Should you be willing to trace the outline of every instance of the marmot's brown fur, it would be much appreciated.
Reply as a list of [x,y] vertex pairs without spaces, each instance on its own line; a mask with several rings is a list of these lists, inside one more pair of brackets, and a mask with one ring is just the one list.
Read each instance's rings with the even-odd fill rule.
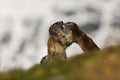
[[[72,40],[73,42],[72,38],[72,34],[71,31],[68,35],[64,34],[62,30],[63,30],[63,23],[64,22],[60,21],[58,22],[57,22],[50,26],[49,31],[50,36],[48,40],[47,47],[48,45],[48,56],[47,56],[46,56],[42,58],[41,62],[44,62],[42,63],[47,62],[54,62],[60,60],[65,60],[66,58],[66,53],[65,49],[71,44],[72,44]],[[46,57],[48,58],[48,61],[44,60],[46,59]]]
[[65,28],[70,31],[72,31],[73,41],[74,43],[75,41],[78,45],[79,43],[79,45],[85,53],[87,51],[99,50],[98,46],[96,45],[92,39],[85,34],[86,33],[82,31],[78,26],[78,25],[73,22],[68,22],[64,23]]

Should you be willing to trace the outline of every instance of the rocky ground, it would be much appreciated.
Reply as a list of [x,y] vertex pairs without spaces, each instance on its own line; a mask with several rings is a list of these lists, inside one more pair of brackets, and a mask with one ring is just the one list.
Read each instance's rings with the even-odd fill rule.
[[64,62],[61,61],[54,64],[45,64],[41,65],[37,64],[35,65],[30,69],[26,71],[20,69],[8,71],[9,72],[1,72],[0,75],[0,80],[119,80],[120,78],[119,73],[120,75],[120,53],[120,45],[113,47],[109,47],[100,51],[89,52],[75,56],[75,57],[68,59],[68,61]]

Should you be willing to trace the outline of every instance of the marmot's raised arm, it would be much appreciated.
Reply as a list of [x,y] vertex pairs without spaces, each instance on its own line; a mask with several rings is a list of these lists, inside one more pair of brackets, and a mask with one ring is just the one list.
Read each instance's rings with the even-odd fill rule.
[[89,51],[95,50],[99,50],[99,48],[90,37],[87,36],[86,33],[81,30],[78,26],[78,25],[73,22],[68,22],[64,24],[65,28],[70,31],[72,31],[73,41],[74,43],[75,41],[78,45],[79,43],[79,45],[82,49],[84,52]]

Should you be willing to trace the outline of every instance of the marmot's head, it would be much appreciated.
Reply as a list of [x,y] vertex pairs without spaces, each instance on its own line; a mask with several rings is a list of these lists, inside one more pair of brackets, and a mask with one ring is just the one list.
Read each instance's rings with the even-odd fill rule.
[[61,30],[65,29],[63,27],[63,21],[59,21],[55,23],[50,26],[49,30],[49,34],[52,35],[56,35],[57,37],[58,32],[61,28]]
[[57,41],[58,40],[59,43],[64,46],[70,46],[68,45],[72,44],[73,40],[72,37],[73,39],[72,34],[71,30],[68,34],[65,34],[63,30],[64,30],[63,24],[64,25],[63,21],[59,21],[55,23],[50,26],[49,31],[50,36],[56,36],[54,37]]
[[72,34],[74,38],[79,38],[80,37],[82,33],[84,33],[79,27],[76,23],[72,22],[68,22],[64,23],[65,28],[69,31],[72,31]]
[[78,29],[78,25],[76,23],[72,22],[68,22],[64,23],[64,25],[67,30],[73,30],[71,31]]

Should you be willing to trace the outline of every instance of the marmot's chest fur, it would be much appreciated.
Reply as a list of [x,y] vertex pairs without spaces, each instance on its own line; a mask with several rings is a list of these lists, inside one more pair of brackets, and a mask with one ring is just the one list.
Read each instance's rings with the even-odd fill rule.
[[54,40],[53,37],[50,37],[48,41],[48,53],[50,62],[53,62],[57,60],[65,60],[66,58],[65,48],[64,45],[60,44],[59,41]]

